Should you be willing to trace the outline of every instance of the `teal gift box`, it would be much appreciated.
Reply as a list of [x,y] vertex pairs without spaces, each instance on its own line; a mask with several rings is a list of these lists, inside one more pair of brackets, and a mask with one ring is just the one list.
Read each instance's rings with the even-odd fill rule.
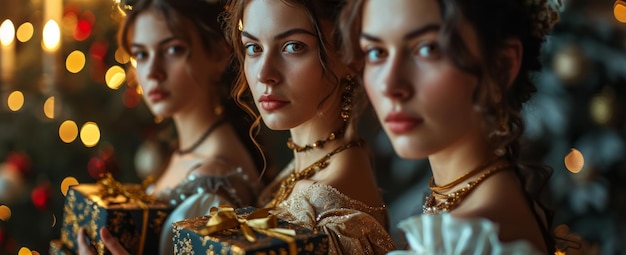
[[[82,184],[70,187],[66,195],[61,233],[61,242],[67,249],[74,252],[78,251],[77,236],[81,228],[85,228],[87,236],[99,255],[110,254],[106,249],[98,231],[106,226],[113,236],[117,238],[130,254],[158,254],[158,244],[163,223],[174,208],[165,203],[154,200],[144,201],[134,198],[148,197],[137,185],[125,184],[120,184],[109,178],[106,186],[100,182],[96,184]],[[112,194],[111,190],[119,189]],[[114,185],[109,184],[114,181]],[[55,247],[60,247],[58,243]]]
[[66,246],[61,240],[56,239],[51,241],[50,240],[49,254],[52,255],[74,255],[77,253],[75,253]]
[[248,207],[236,210],[228,207],[213,207],[210,215],[193,218],[173,223],[174,239],[174,254],[205,254],[242,255],[246,254],[263,255],[285,254],[294,255],[314,254],[319,255],[328,253],[328,237],[323,233],[278,220],[265,209],[258,210],[252,207]]

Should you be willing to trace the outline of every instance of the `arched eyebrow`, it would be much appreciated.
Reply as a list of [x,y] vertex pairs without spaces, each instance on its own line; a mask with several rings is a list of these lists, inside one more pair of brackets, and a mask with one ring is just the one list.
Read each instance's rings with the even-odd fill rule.
[[[409,40],[420,36],[427,33],[440,30],[440,25],[438,24],[428,24],[428,25],[421,27],[410,32],[404,35],[403,39],[405,40]],[[361,33],[360,38],[375,42],[382,42],[382,39],[379,38],[375,36],[367,34],[368,33]]]
[[[291,29],[278,34],[274,36],[274,40],[278,40],[283,39],[296,34],[303,34],[311,36],[317,36],[315,34],[305,29],[297,28],[293,29]],[[246,37],[253,40],[258,40],[258,38],[245,30],[241,32],[242,37]]]
[[[170,37],[165,38],[157,43],[159,44],[157,45],[163,45],[171,42],[175,40],[181,39],[181,38],[176,36],[172,36]],[[144,47],[144,45],[134,42],[129,45],[132,47]]]

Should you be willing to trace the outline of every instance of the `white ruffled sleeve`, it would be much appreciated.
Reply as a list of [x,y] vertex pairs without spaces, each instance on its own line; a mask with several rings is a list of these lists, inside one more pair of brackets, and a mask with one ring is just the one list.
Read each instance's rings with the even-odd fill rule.
[[501,243],[498,237],[498,226],[494,223],[485,219],[477,219],[473,220],[457,219],[448,214],[441,214],[439,215],[424,215],[416,216],[406,219],[399,223],[398,227],[404,231],[411,250],[403,251],[394,251],[387,254],[390,255],[504,255],[540,255],[541,253],[534,249],[530,243],[525,241],[519,241],[507,243]]

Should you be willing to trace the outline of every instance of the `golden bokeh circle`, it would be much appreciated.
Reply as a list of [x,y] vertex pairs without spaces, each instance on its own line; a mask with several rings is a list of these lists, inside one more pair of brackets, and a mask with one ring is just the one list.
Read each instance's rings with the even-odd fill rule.
[[108,87],[112,89],[117,90],[124,82],[126,78],[126,74],[125,70],[121,67],[116,65],[111,67],[106,71],[105,76],[105,81]]
[[82,127],[80,131],[80,138],[83,143],[86,147],[93,147],[98,144],[98,143],[100,139],[100,132],[99,128],[97,124],[93,122],[86,122]]
[[25,99],[23,93],[20,91],[14,91],[9,94],[7,101],[7,104],[10,110],[15,112],[19,110],[23,107]]
[[34,33],[34,28],[33,24],[29,22],[24,23],[18,27],[16,35],[17,39],[21,42],[25,42],[29,41],[32,37]]
[[64,197],[65,197],[70,186],[78,185],[79,183],[76,178],[72,177],[65,177],[61,184],[61,191]]
[[578,150],[574,148],[572,148],[564,160],[565,165],[568,170],[573,173],[578,173],[583,169],[584,165],[584,158],[582,153]]
[[78,134],[78,129],[77,125],[74,121],[70,120],[66,120],[60,125],[59,130],[59,136],[62,141],[66,143],[70,143],[74,141],[77,138]]
[[76,51],[71,52],[66,59],[66,68],[69,72],[73,73],[77,73],[81,71],[85,66],[86,62],[86,58],[84,53],[78,50],[74,50]]
[[32,255],[32,251],[28,248],[27,247],[23,247],[18,251],[18,255]]
[[5,205],[1,205],[0,208],[0,220],[7,222],[11,217],[12,213],[9,207]]

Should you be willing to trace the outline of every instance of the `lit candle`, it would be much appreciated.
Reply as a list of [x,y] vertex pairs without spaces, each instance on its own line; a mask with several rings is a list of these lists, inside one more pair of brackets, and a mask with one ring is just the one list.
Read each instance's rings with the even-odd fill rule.
[[57,76],[59,75],[60,67],[60,57],[58,53],[61,45],[61,33],[59,25],[62,18],[62,0],[44,0],[44,22],[42,47],[44,51],[43,58],[43,71],[44,79],[42,91],[47,94],[52,94],[54,86],[57,81]]
[[15,29],[13,23],[8,19],[2,22],[0,26],[0,71],[1,75],[0,78],[0,82],[4,84],[9,84],[9,91],[12,86],[16,63],[15,58]]

